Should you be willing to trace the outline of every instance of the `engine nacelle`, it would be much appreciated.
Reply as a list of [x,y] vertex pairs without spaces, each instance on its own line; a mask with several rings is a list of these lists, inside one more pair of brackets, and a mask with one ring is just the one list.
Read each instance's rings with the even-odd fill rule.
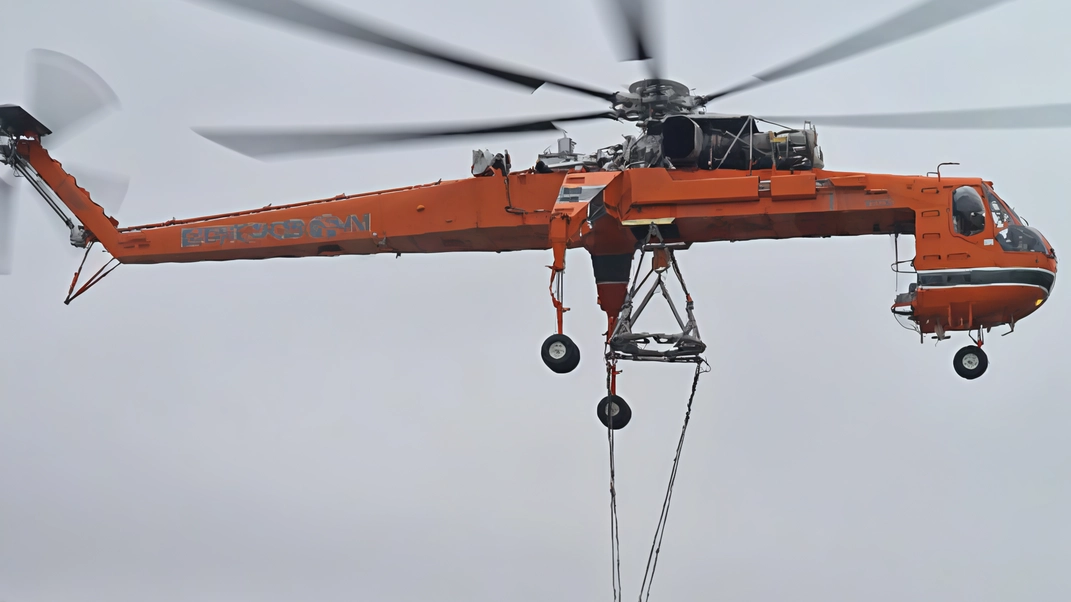
[[755,120],[747,116],[734,116],[674,115],[662,121],[660,130],[662,155],[678,168],[721,169],[784,169],[807,170],[825,166],[821,151],[817,144],[817,132],[809,123],[801,130],[792,129],[775,132],[760,132],[755,125]]
[[661,132],[663,156],[676,164],[694,164],[699,158],[700,154],[703,150],[707,135],[696,121],[688,117],[682,116],[670,116],[662,122]]

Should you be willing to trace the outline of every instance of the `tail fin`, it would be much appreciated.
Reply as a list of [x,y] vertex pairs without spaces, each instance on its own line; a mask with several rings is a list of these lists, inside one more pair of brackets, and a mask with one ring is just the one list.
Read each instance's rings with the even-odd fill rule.
[[[0,109],[0,162],[10,166],[28,181],[64,222],[71,232],[71,243],[79,247],[83,247],[94,241],[99,241],[112,254],[118,239],[118,222],[107,216],[102,208],[90,198],[89,192],[79,186],[73,176],[63,169],[62,165],[51,157],[41,143],[41,138],[52,134],[50,130],[19,105],[2,105]],[[61,202],[82,224],[77,224],[62,210]],[[49,192],[58,197],[58,203]]]
[[[98,73],[73,57],[52,50],[34,49],[26,55],[26,96],[33,111],[50,123],[55,133],[20,105],[0,105],[0,163],[9,166],[38,192],[70,232],[70,242],[81,248],[97,239],[110,251],[118,235],[115,229],[117,222],[106,217],[105,212],[89,198],[88,194],[60,164],[51,159],[41,145],[41,140],[49,135],[52,146],[62,142],[120,105],[117,95]],[[11,234],[14,206],[14,188],[0,185],[0,272],[9,271]],[[114,176],[105,176],[72,164],[71,169],[93,183],[97,193],[106,195],[116,208],[125,196],[128,182]],[[64,204],[82,224],[78,226],[63,208]]]

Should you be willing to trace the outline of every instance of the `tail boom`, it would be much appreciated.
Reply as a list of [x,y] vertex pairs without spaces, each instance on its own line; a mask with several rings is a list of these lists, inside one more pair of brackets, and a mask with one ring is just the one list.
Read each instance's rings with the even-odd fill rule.
[[61,164],[50,156],[37,138],[19,140],[15,148],[17,153],[31,166],[38,177],[80,221],[87,234],[86,242],[98,241],[111,253],[118,244],[119,234],[117,230],[118,222],[106,214],[101,206],[92,201],[89,192],[79,186],[75,178],[64,170]]
[[48,153],[36,138],[21,140],[16,148],[49,187],[85,227],[87,242],[99,242],[121,264],[148,264],[389,253],[417,253],[540,250],[551,249],[550,225],[564,174],[519,173],[508,175],[508,182],[500,177],[478,177],[325,199],[198,218],[121,228]]

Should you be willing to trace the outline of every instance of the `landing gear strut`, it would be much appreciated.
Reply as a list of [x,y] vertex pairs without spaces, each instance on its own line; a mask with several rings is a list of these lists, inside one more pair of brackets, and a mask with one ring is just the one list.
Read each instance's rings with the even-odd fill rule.
[[974,345],[969,345],[962,348],[955,355],[953,361],[953,366],[957,374],[965,379],[972,380],[982,376],[985,372],[988,366],[988,359],[986,353],[982,350],[983,338],[979,328],[979,336]]
[[555,248],[555,264],[550,267],[552,272],[550,286],[551,299],[556,311],[556,320],[557,332],[548,337],[542,345],[541,354],[542,359],[546,366],[556,373],[563,374],[571,372],[578,366],[580,359],[580,351],[576,344],[567,336],[563,332],[563,323],[564,313],[570,310],[563,304],[564,292],[563,276],[564,272],[564,246]]

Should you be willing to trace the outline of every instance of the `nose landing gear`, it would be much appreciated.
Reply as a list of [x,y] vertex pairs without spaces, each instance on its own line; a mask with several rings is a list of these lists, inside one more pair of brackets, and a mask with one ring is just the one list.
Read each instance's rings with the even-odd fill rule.
[[982,350],[980,346],[972,345],[961,348],[955,355],[953,361],[953,366],[957,374],[965,379],[972,380],[977,378],[984,374],[988,366],[988,361],[986,353]]
[[988,361],[987,354],[981,349],[984,341],[983,337],[982,328],[978,328],[978,337],[976,340],[971,334],[971,339],[976,344],[966,346],[960,349],[955,355],[953,359],[953,365],[954,369],[959,376],[968,380],[973,380],[983,375],[986,371],[988,367]]

